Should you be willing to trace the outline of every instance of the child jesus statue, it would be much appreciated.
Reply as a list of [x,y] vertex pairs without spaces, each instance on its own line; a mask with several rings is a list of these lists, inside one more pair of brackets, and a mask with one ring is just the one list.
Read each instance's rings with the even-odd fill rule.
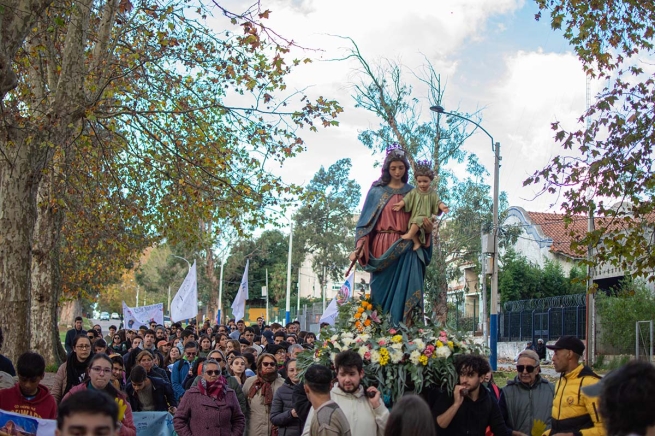
[[416,251],[425,243],[425,234],[422,227],[424,218],[431,219],[433,215],[438,215],[449,212],[449,207],[439,200],[438,194],[430,186],[435,177],[429,161],[417,161],[414,176],[417,186],[408,193],[403,200],[397,203],[393,207],[393,211],[399,211],[404,207],[406,212],[411,213],[409,224],[408,232],[400,237],[403,239],[413,241],[413,250]]

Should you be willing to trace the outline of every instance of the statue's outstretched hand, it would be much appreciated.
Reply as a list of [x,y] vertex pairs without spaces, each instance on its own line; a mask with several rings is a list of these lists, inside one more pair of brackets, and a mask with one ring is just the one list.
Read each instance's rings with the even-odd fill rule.
[[393,205],[392,209],[394,210],[392,211],[397,211],[401,210],[404,206],[405,205],[404,201],[401,201]]

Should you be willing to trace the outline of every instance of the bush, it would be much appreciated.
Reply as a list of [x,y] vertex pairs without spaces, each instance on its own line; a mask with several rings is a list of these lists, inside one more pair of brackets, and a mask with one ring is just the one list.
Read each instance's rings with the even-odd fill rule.
[[597,292],[597,311],[603,325],[607,327],[602,329],[602,341],[619,349],[623,349],[634,346],[636,339],[635,325],[637,321],[645,321],[652,320],[655,313],[655,297],[644,283],[625,279],[621,283],[618,289],[611,291],[609,296],[602,292]]

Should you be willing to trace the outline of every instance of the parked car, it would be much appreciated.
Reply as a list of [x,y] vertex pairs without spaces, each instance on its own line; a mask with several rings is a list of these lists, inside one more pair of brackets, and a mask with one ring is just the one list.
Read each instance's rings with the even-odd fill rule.
[[103,321],[109,321],[110,319],[109,313],[107,312],[102,312],[100,315],[100,320]]
[[111,315],[111,319],[114,320],[112,319],[120,320],[120,317],[118,313],[114,312]]

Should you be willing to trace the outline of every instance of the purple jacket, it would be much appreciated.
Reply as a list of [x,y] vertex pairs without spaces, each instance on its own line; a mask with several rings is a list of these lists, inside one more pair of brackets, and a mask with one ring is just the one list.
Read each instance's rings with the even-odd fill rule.
[[173,419],[174,427],[179,436],[243,436],[245,429],[245,417],[242,412],[235,393],[232,389],[226,388],[226,394],[223,400],[219,401],[201,393],[195,384],[182,397],[178,408]]

